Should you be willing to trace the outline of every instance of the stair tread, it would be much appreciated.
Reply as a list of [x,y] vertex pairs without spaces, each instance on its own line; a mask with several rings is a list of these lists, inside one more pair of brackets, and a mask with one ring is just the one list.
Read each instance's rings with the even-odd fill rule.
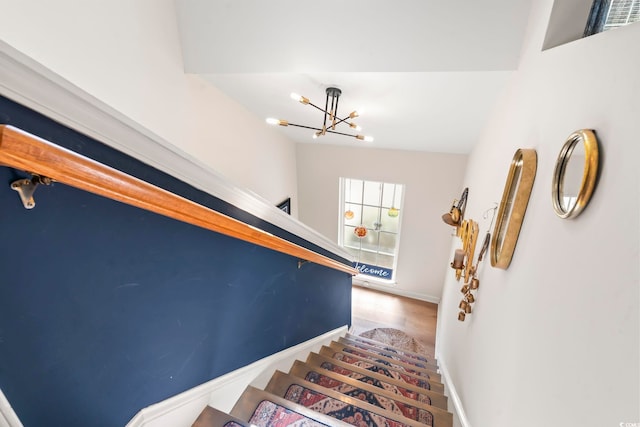
[[380,358],[387,360],[392,363],[396,363],[410,370],[417,372],[423,372],[427,374],[433,373],[437,373],[438,369],[438,365],[428,364],[423,367],[416,365],[414,361],[406,362],[402,357],[395,355],[386,356],[379,350],[374,348],[372,349],[366,349],[352,343],[341,341],[331,341],[329,346],[334,348],[343,347],[350,350],[348,351],[366,353],[368,356]]
[[344,344],[335,342],[331,342],[329,347],[337,351],[349,354],[361,358],[384,364],[396,370],[405,372],[414,376],[425,378],[432,381],[436,381],[440,382],[441,378],[439,374],[435,370],[419,368],[413,365],[407,364],[392,358],[386,357]]
[[440,383],[428,380],[427,378],[413,375],[403,371],[399,371],[392,368],[387,365],[381,363],[377,363],[371,360],[358,357],[348,353],[341,352],[329,347],[323,346],[320,350],[319,354],[351,364],[355,364],[367,368],[375,368],[376,371],[393,378],[399,379],[419,387],[436,391],[443,392],[445,387]]
[[192,425],[192,427],[250,427],[250,424],[245,422],[226,413],[207,405]]
[[347,427],[351,425],[343,422],[285,399],[272,393],[248,386],[243,393],[231,411],[231,415],[250,424],[253,427],[269,427],[275,424],[276,419],[279,427],[293,426],[318,427],[328,426],[343,427]]
[[307,356],[307,362],[295,361],[288,374],[277,370],[263,391],[249,385],[228,414],[210,406],[206,406],[191,427],[273,427],[313,427],[357,425],[403,427],[420,427],[425,426],[452,427],[453,415],[447,411],[448,405],[436,360],[431,354],[421,354],[412,350],[424,350],[423,344],[400,331],[383,329],[372,332],[375,337],[398,344],[397,346],[348,333]]
[[313,371],[345,382],[352,385],[361,384],[363,387],[383,393],[390,396],[401,396],[409,401],[416,402],[415,405],[423,405],[433,406],[447,410],[447,399],[444,395],[417,388],[413,388],[405,383],[398,384],[393,380],[388,377],[375,375],[370,371],[360,372],[350,365],[344,366],[339,365],[339,362],[327,359],[321,360],[322,357],[317,355],[310,355],[306,362],[296,361],[289,372],[306,378],[306,371]]
[[430,358],[435,360],[435,356],[431,353],[423,354],[402,348],[386,343],[369,338],[347,332],[345,336],[346,338],[360,341],[369,343],[374,346],[385,347],[390,347],[395,349],[412,355],[418,358],[424,358],[428,359]]
[[418,353],[388,344],[380,343],[373,341],[347,333],[347,334],[341,337],[341,339],[351,342],[365,345],[373,348],[377,348],[383,351],[388,351],[406,358],[428,364],[436,365],[438,364],[435,356],[430,353],[424,354]]
[[[406,414],[413,414],[413,418],[407,418],[399,407],[388,400],[374,404],[369,402],[377,402],[377,399],[363,400],[349,396],[294,376],[277,371],[272,378],[266,389],[273,393],[317,411],[325,413],[340,420],[347,420],[352,421],[360,418],[365,421],[370,420],[369,425],[387,426],[397,423],[407,426],[421,427],[425,425],[433,425],[435,411],[439,418],[438,425],[451,425],[452,415],[437,408],[429,410],[422,409],[418,410],[414,407],[405,406]],[[419,418],[418,422],[415,418]]]
[[[422,410],[429,412],[433,415],[441,415],[449,412],[445,409],[434,406],[429,403],[416,400],[375,385],[362,382],[330,371],[307,365],[301,361],[296,361],[289,372],[290,375],[349,396],[368,401],[373,404],[377,404],[380,402],[390,402],[394,408],[399,408],[403,414],[409,418],[416,419],[412,417]],[[405,415],[409,411],[413,416]]]
[[339,338],[337,343],[343,344],[369,352],[393,359],[423,369],[436,372],[438,367],[432,359],[429,361],[424,361],[409,357],[394,351],[386,350],[379,347],[371,346],[361,342],[355,341],[345,338]]

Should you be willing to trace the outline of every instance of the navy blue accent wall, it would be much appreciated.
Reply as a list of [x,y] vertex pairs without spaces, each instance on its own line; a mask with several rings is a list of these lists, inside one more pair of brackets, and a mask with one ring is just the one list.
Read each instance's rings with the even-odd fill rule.
[[[297,268],[298,259],[56,183],[49,187],[39,187],[35,194],[36,208],[26,211],[9,183],[26,175],[22,172],[0,166],[0,387],[26,427],[47,425],[82,426],[122,426],[142,408],[252,362],[350,322],[351,298],[351,279],[347,274],[309,263]],[[0,99],[0,123],[9,123],[194,200],[257,224],[279,236],[287,233],[116,151],[76,133],[7,100]],[[292,240],[313,248],[309,243],[290,235]]]
[[246,212],[224,201],[197,189],[171,176],[145,164],[112,148],[53,121],[0,95],[0,124],[9,124],[54,143],[143,180],[246,223],[266,231],[343,263],[350,264],[348,260],[322,248]]

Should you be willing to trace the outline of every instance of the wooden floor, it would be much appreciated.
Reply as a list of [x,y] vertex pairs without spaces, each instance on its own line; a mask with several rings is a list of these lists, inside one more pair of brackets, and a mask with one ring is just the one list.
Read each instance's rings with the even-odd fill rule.
[[352,333],[358,334],[374,328],[384,327],[398,329],[415,338],[425,345],[432,353],[435,349],[435,341],[437,317],[437,304],[389,294],[358,286],[353,286],[352,299]]

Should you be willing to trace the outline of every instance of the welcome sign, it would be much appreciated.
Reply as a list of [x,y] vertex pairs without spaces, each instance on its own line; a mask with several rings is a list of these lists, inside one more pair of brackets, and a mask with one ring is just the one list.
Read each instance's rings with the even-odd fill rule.
[[385,268],[377,266],[360,263],[355,263],[354,266],[359,272],[359,273],[384,279],[389,280],[391,279],[393,271],[392,269]]

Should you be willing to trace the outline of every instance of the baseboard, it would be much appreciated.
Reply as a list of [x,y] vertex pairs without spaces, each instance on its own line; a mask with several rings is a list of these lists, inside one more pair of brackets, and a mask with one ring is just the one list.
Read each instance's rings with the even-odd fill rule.
[[446,364],[445,359],[436,354],[440,374],[445,387],[446,394],[449,398],[449,402],[453,403],[453,408],[449,408],[449,411],[455,411],[455,414],[460,422],[460,427],[472,427],[468,420],[462,402],[448,371]]
[[200,385],[163,401],[140,410],[125,427],[186,427],[191,426],[205,406],[209,405],[225,412],[229,412],[246,387],[250,385],[261,388],[265,386],[271,376],[276,369],[287,370],[297,358],[305,358],[308,353],[316,351],[322,346],[346,334],[348,326],[343,326],[307,341],[257,361],[251,364]]
[[23,427],[23,425],[19,419],[8,401],[0,388],[0,427]]
[[392,286],[380,284],[368,281],[362,281],[359,279],[353,279],[353,285],[376,290],[391,294],[410,298],[433,303],[438,304],[440,303],[441,298],[437,297],[414,292],[403,290],[391,285]]

